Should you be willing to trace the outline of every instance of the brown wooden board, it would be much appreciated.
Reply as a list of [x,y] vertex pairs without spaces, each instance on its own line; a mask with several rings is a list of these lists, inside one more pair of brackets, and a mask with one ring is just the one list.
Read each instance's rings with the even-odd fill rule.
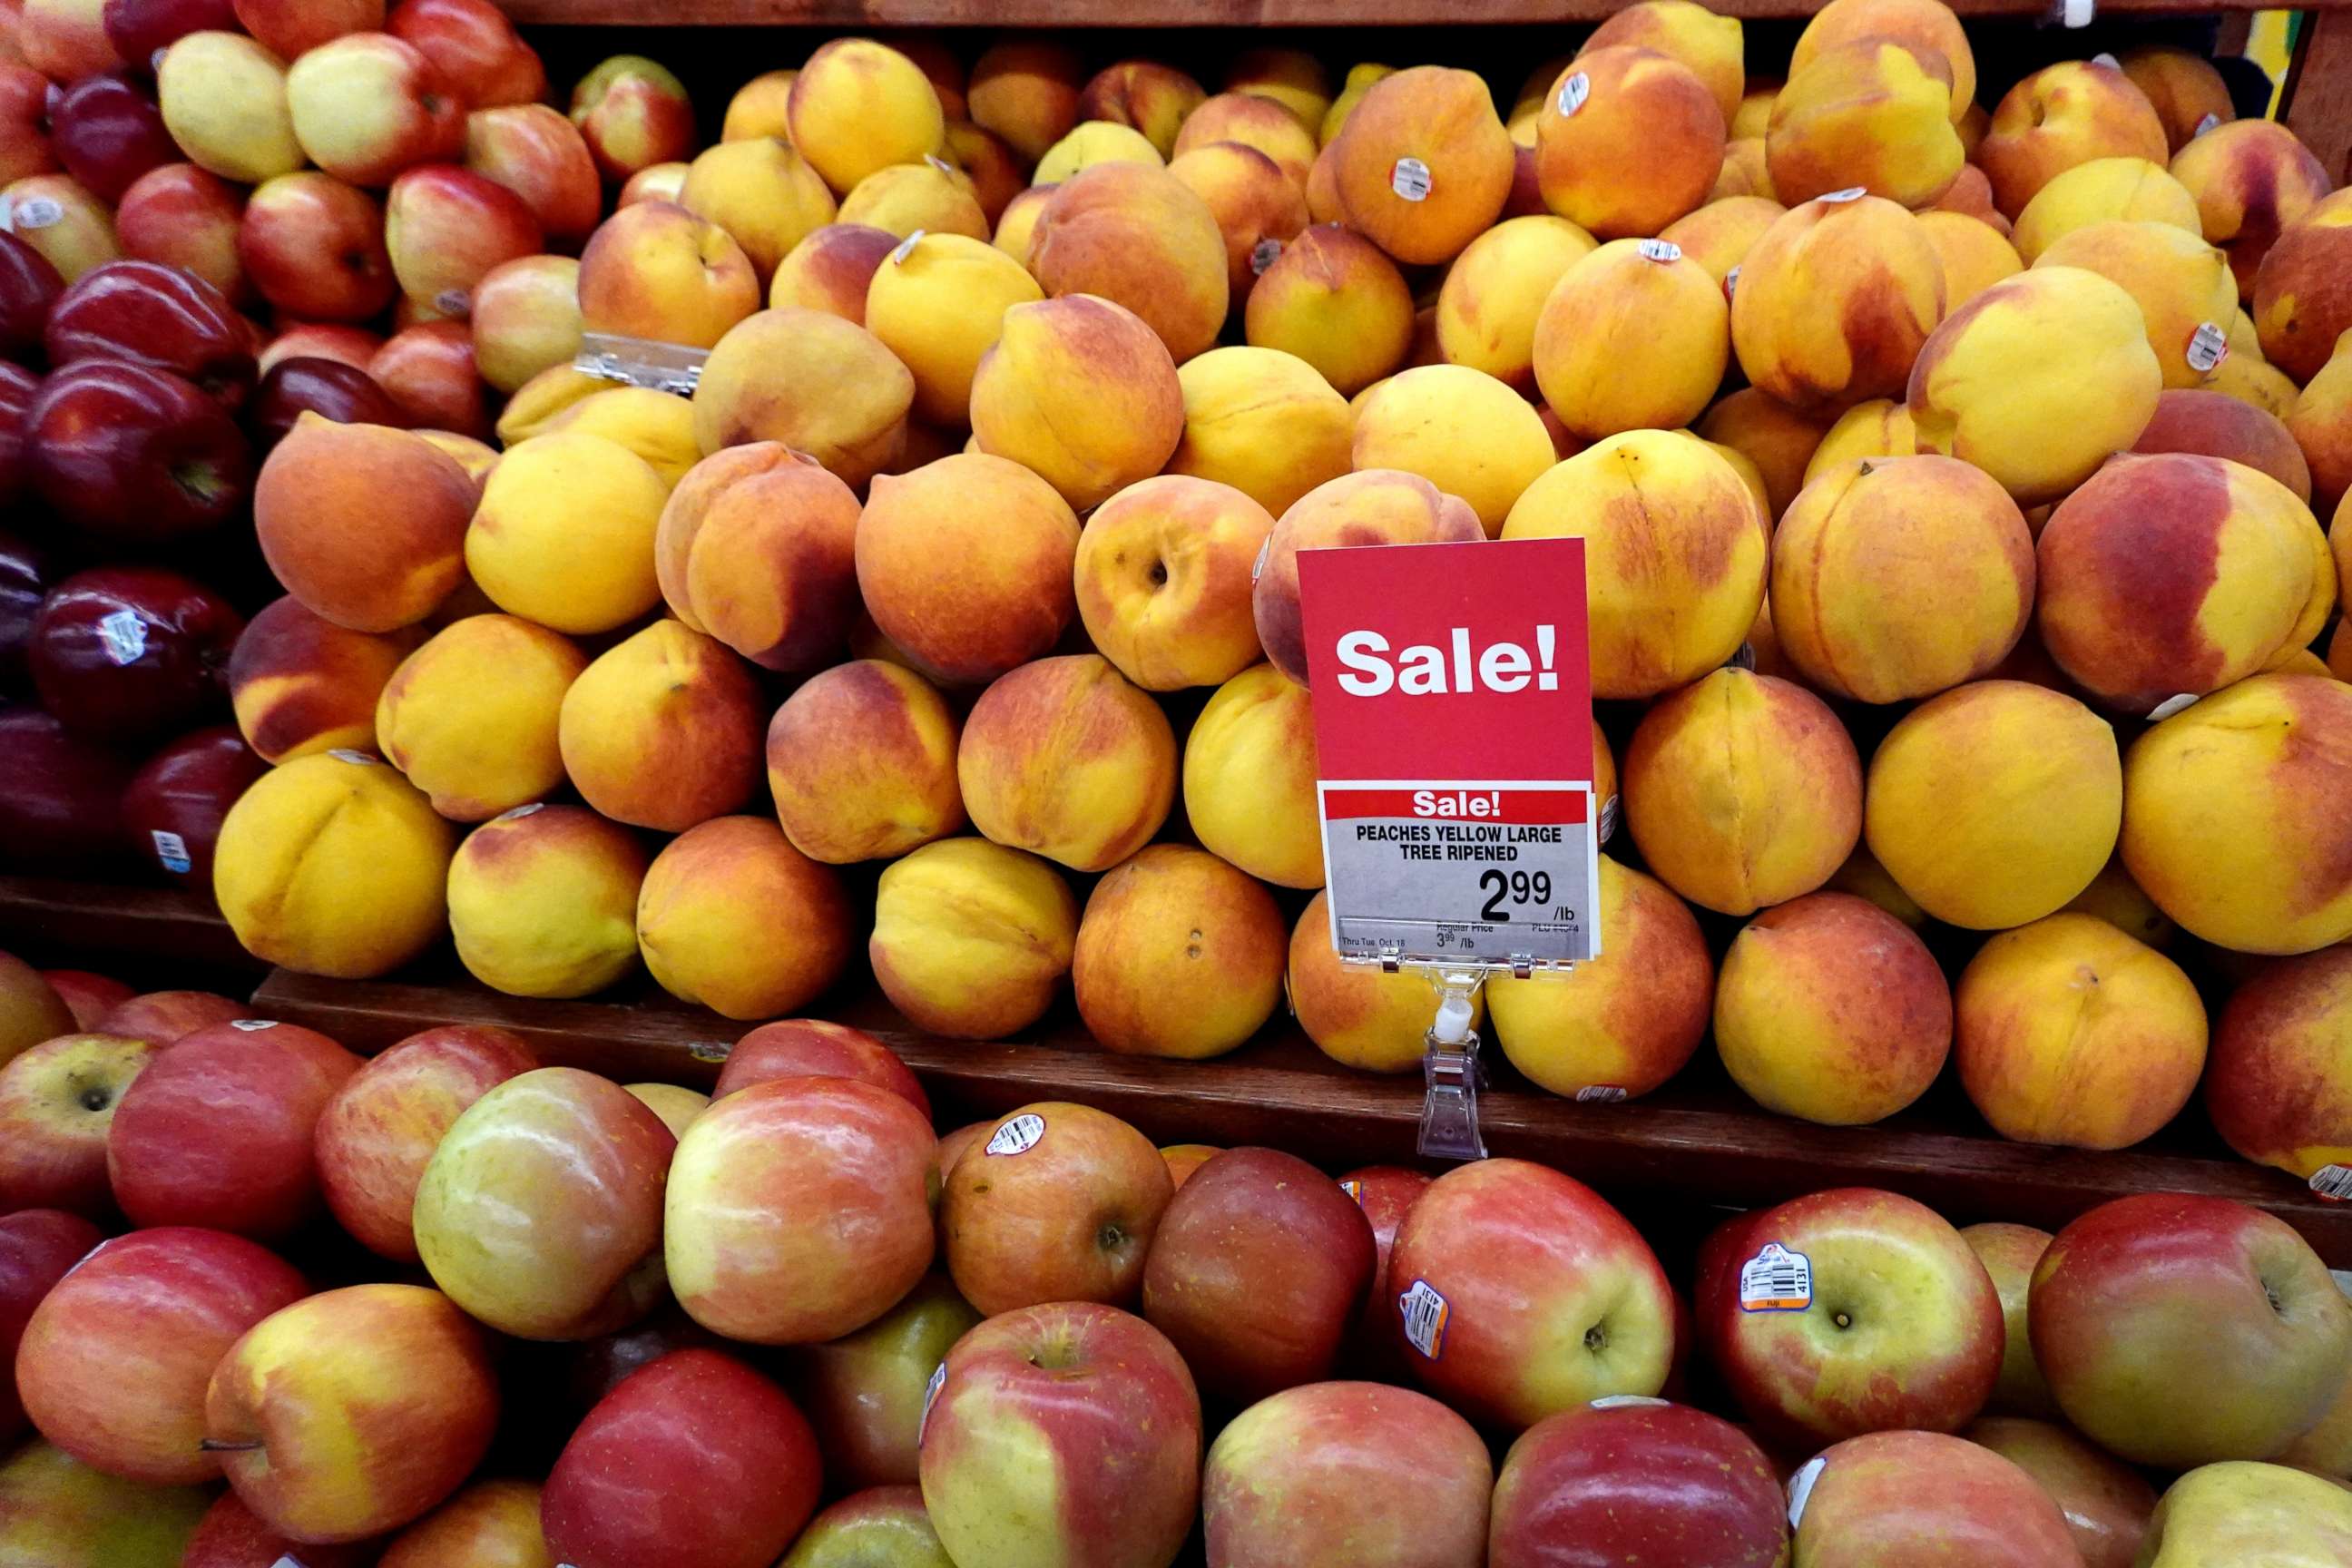
[[2334,183],[2352,182],[2352,10],[2338,9],[2309,15],[2287,82],[2283,119],[2319,158]]
[[234,992],[269,967],[245,951],[209,897],[172,889],[90,883],[50,879],[0,877],[0,947],[44,967],[83,967],[108,973],[121,960],[127,972],[117,977],[142,985],[152,965],[165,966],[174,977],[215,990]]

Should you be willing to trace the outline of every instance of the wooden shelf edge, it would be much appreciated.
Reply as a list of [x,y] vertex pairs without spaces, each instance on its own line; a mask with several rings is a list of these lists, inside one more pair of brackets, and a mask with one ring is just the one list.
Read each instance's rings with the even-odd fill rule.
[[91,957],[151,960],[177,966],[200,965],[226,970],[243,978],[265,973],[270,966],[246,952],[208,896],[167,888],[90,883],[68,879],[0,876],[0,948]]
[[[1087,28],[1523,25],[1596,22],[1622,10],[1628,0],[676,0],[669,5],[647,6],[639,0],[506,0],[505,9],[516,23],[532,26],[793,26],[853,28],[934,27]],[[2207,15],[2276,8],[2274,0],[2105,0],[2101,11],[2117,15]],[[1748,19],[1803,17],[1819,8],[1818,0],[1707,0],[1713,11]],[[2039,18],[2052,9],[2043,0],[1953,0],[1954,8],[1968,17]],[[2324,10],[2352,6],[2352,0],[2306,0],[2300,9]]]

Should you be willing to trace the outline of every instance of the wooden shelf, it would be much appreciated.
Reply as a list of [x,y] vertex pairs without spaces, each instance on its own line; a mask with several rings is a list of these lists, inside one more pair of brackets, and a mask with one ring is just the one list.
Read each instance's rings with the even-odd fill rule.
[[107,960],[134,960],[163,965],[181,973],[217,970],[236,978],[205,987],[230,991],[269,967],[245,951],[208,896],[167,888],[90,883],[48,879],[0,876],[0,947],[47,966],[103,966]]
[[[2149,1191],[2194,1191],[2257,1205],[2294,1223],[2335,1268],[2352,1268],[2352,1205],[2326,1205],[2283,1174],[2236,1160],[2212,1136],[2196,1110],[2150,1144],[2116,1154],[2037,1148],[1999,1141],[1950,1089],[1889,1121],[1871,1128],[1823,1129],[1763,1113],[1744,1100],[1704,1056],[1671,1087],[1648,1100],[1613,1107],[1579,1106],[1517,1083],[1498,1060],[1496,1086],[1481,1098],[1489,1151],[1552,1164],[1622,1200],[1672,1198],[1685,1207],[1748,1207],[1839,1184],[1882,1186],[1922,1199],[1958,1223],[2001,1218],[2053,1228],[2103,1201]],[[1074,1021],[1051,1020],[1024,1041],[986,1044],[940,1039],[913,1030],[877,995],[854,995],[814,1010],[884,1038],[924,1080],[947,1125],[1053,1098],[1079,1100],[1125,1117],[1158,1141],[1276,1145],[1338,1169],[1377,1162],[1412,1163],[1422,1092],[1419,1081],[1353,1074],[1328,1061],[1287,1023],[1217,1062],[1174,1062],[1108,1055],[1087,1041]],[[708,1088],[742,1026],[649,991],[599,1001],[539,1002],[499,995],[473,984],[331,982],[278,971],[254,994],[257,1013],[320,1029],[356,1049],[373,1052],[416,1030],[446,1023],[493,1023],[517,1031],[553,1063],[582,1066],[628,1080],[659,1079]]]
[[[667,5],[646,5],[643,0],[505,0],[504,7],[516,23],[542,26],[802,26],[848,28],[933,27],[1238,27],[1558,24],[1598,21],[1625,7],[1630,0],[673,0]],[[2101,14],[2190,16],[2275,9],[2275,0],[2102,0]],[[1801,18],[1819,9],[1819,0],[1706,0],[1712,11],[1745,18]],[[2042,0],[1951,0],[1964,16],[2040,17],[2052,10]],[[2352,0],[2307,0],[2303,9],[2342,7]]]

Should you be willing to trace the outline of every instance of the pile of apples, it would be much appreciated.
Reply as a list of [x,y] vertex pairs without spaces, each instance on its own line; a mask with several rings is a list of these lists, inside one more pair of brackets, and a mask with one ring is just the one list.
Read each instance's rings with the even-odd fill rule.
[[1568,1175],[1523,1161],[1328,1174],[1274,1148],[1156,1147],[1120,1118],[1074,1102],[1036,1103],[938,1135],[921,1084],[872,1037],[816,1020],[764,1025],[734,1046],[710,1094],[540,1065],[528,1041],[496,1026],[430,1028],[363,1061],[330,1037],[195,992],[134,995],[89,975],[50,976],[0,960],[0,1347],[13,1365],[0,1429],[35,1434],[0,1462],[0,1561],[51,1568],[1532,1568],[1624,1562],[1738,1568],[2212,1568],[2341,1563],[2352,1548],[2352,1301],[2284,1222],[2225,1200],[2156,1194],[2105,1204],[2052,1235],[2002,1223],[1958,1229],[1921,1203],[1878,1190],[1831,1190],[1725,1220],[1692,1255],[1659,1251],[1612,1205]]

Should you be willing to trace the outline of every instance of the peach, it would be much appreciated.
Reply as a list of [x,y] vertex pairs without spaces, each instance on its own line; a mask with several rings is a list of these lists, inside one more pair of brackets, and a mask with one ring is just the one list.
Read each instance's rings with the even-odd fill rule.
[[1351,448],[1356,469],[1391,469],[1420,475],[1442,491],[1468,504],[1489,538],[1496,531],[1526,487],[1555,462],[1551,440],[1536,411],[1507,385],[1482,372],[1464,366],[1442,364],[1412,368],[1367,389],[1357,415]]
[[1181,154],[1169,166],[1169,172],[1202,199],[1217,224],[1226,249],[1229,300],[1244,300],[1258,277],[1278,256],[1284,243],[1295,237],[1307,225],[1308,214],[1303,189],[1261,151],[1235,142],[1211,142]]
[[1109,121],[1080,121],[1047,150],[1032,173],[1035,183],[1052,186],[1098,164],[1123,163],[1150,167],[1162,167],[1167,161],[1149,137],[1129,126]]
[[1115,122],[1142,132],[1164,159],[1171,155],[1180,126],[1207,96],[1200,83],[1183,71],[1150,59],[1125,59],[1108,67],[1088,79],[1079,95],[1077,111],[1081,121]]
[[760,74],[738,89],[729,102],[723,117],[721,140],[728,141],[782,138],[789,141],[788,105],[790,88],[798,75],[797,69],[774,69]]
[[853,951],[852,916],[837,874],[798,851],[772,819],[731,815],[699,823],[664,847],[646,873],[635,908],[635,942],[656,982],[678,999],[739,1021],[795,1014],[826,989],[844,970]]
[[1058,185],[1034,185],[1013,197],[998,218],[991,242],[1026,268],[1028,264],[1036,224]]
[[1363,62],[1351,66],[1340,89],[1323,114],[1317,132],[1319,145],[1326,148],[1335,140],[1356,107],[1378,82],[1396,73],[1395,68],[1370,62]]
[[1744,263],[1747,254],[1787,209],[1769,195],[1717,195],[1702,207],[1668,226],[1657,237],[1675,246],[1719,284],[1737,286],[1733,276]]
[[549,795],[565,781],[558,742],[558,720],[563,696],[589,662],[583,654],[563,637],[527,620],[505,615],[479,615],[453,621],[403,661],[383,689],[374,711],[374,729],[388,761],[428,796],[436,813],[456,822],[479,822]]
[[1128,679],[1149,691],[1219,685],[1263,658],[1252,610],[1252,571],[1276,524],[1269,511],[1230,484],[1170,473],[1140,481],[1117,493],[1093,513],[1080,535],[1073,571],[1077,607],[1092,644]]
[[835,220],[837,205],[823,179],[789,142],[774,137],[721,142],[694,158],[677,195],[678,205],[725,231],[739,246],[763,283],[803,237]]
[[923,671],[951,685],[989,681],[1051,648],[1075,611],[1072,568],[1080,533],[1076,516],[1054,488],[1024,467],[1003,458],[976,453],[945,457],[908,474],[877,478],[856,532],[855,555],[859,587],[877,627]]
[[1311,121],[1306,121],[1268,97],[1229,91],[1208,98],[1187,116],[1170,147],[1175,157],[1218,142],[1230,142],[1253,148],[1267,155],[1292,183],[1303,189],[1319,151]]
[[645,201],[619,209],[600,226],[582,254],[578,288],[583,326],[587,331],[709,348],[760,307],[760,277],[741,247],[723,228],[669,201]]
[[1171,728],[1155,702],[1097,654],[1043,658],[1009,672],[984,690],[967,718],[958,749],[957,779],[973,826],[996,843],[1038,854],[1081,872],[1101,871],[1127,858],[1156,835],[1173,802],[1179,756]]
[[2124,859],[2134,879],[2164,912],[2194,935],[2220,946],[2242,952],[2297,954],[2352,937],[2352,823],[2339,808],[2352,773],[2352,687],[2320,676],[2273,673],[2255,676],[2204,699],[2149,729],[2132,747],[2125,774]]
[[982,358],[971,389],[971,426],[981,452],[1019,462],[1051,483],[1073,508],[1088,509],[1125,486],[1158,472],[1175,448],[1183,430],[1182,393],[1169,350],[1147,321],[1110,300],[1082,294],[1012,306],[1003,313],[1001,337]]
[[1229,300],[1224,239],[1208,205],[1165,169],[1115,163],[1083,171],[1061,182],[1036,218],[1026,261],[1049,296],[1096,295],[1130,310],[1159,335],[1174,362],[1181,363],[1213,346],[1227,314]]
[[[2336,507],[2352,489],[2352,338],[2340,339],[2327,363],[2293,399],[2282,417],[2305,458],[2311,476],[2314,500],[2324,508]],[[2240,356],[2223,362],[2224,372]]]
[[2018,253],[2029,265],[2065,234],[2096,224],[2123,221],[2168,224],[2201,237],[2201,222],[2196,198],[2158,163],[2134,156],[2096,158],[2066,170],[2046,183],[2017,215],[2013,237]]
[[554,412],[535,434],[566,433],[601,437],[635,454],[653,468],[667,490],[675,487],[703,457],[695,438],[692,404],[684,397],[649,388],[604,383],[604,389]]
[[766,668],[799,673],[827,664],[844,643],[859,607],[853,545],[860,508],[854,491],[805,454],[764,442],[721,451],[687,477],[662,512],[655,547],[656,574],[671,610],[681,621]]
[[1325,879],[1317,796],[1316,752],[1311,704],[1307,689],[1270,665],[1258,665],[1221,685],[1197,717],[1184,744],[1182,780],[1184,805],[1191,827],[1204,847],[1259,879],[1286,888],[1318,889]]
[[971,120],[1004,140],[1024,160],[1034,163],[1078,121],[1084,72],[1074,52],[1061,43],[1044,37],[1014,36],[992,45],[973,62],[967,89],[967,107]]
[[730,446],[773,440],[812,457],[845,484],[857,489],[896,459],[904,442],[906,419],[914,397],[914,377],[867,329],[824,311],[789,308],[759,311],[735,327],[711,350],[693,396],[696,439],[706,456]]
[[791,143],[836,193],[847,193],[876,170],[894,164],[912,163],[937,152],[943,141],[945,118],[938,93],[919,66],[900,52],[870,39],[845,37],[821,45],[803,64],[788,94],[787,113]]
[[1249,345],[1210,350],[1177,370],[1184,413],[1183,433],[1163,472],[1216,481],[1240,490],[1271,514],[1277,514],[1315,487],[1349,470],[1353,418],[1346,400],[1307,361],[1278,350]]
[[651,201],[677,203],[682,191],[685,178],[691,165],[682,161],[671,161],[651,164],[628,176],[614,199],[615,209]]
[[1231,59],[1223,86],[1223,91],[1264,98],[1283,105],[1306,126],[1318,126],[1334,100],[1324,68],[1314,54],[1299,48],[1264,47],[1242,51]]
[[381,975],[412,960],[440,937],[446,927],[446,878],[456,836],[419,793],[390,768],[354,751],[299,757],[261,776],[231,807],[222,824],[215,858],[214,890],[221,911],[244,948],[263,961],[301,973],[355,979]]
[[1448,262],[1496,221],[1512,187],[1516,158],[1484,80],[1471,71],[1425,65],[1397,72],[1371,88],[1349,119],[1348,129],[1332,143],[1337,192],[1348,223],[1401,262],[1418,265]]
[[1532,347],[1535,375],[1545,402],[1570,434],[1590,440],[1639,428],[1678,428],[1696,420],[1718,390],[1730,353],[1729,310],[1717,279],[1667,242],[1619,240],[1603,245],[1569,268],[1547,297],[1538,316]]
[[989,226],[994,226],[1013,200],[1029,185],[1023,165],[1006,144],[993,133],[966,121],[949,121],[942,158],[964,174]]
[[2166,377],[2132,294],[2100,275],[2076,268],[2041,264],[1987,289],[1945,320],[1922,348],[1911,374],[1908,404],[1917,447],[1969,461],[1991,475],[2024,506],[2057,500],[2088,477],[2110,453],[2130,447],[2152,416]]
[[2150,947],[2161,948],[2170,944],[2178,929],[2132,879],[2119,855],[2113,858],[2088,887],[2065,907],[2068,911],[2095,916]]
[[1727,139],[1725,115],[1706,84],[1683,64],[1645,48],[1611,46],[1580,54],[1554,84],[1538,119],[1536,174],[1546,206],[1602,239],[1651,236],[1706,203],[1721,169]]
[[1484,529],[1467,501],[1444,492],[1424,477],[1399,470],[1363,469],[1330,481],[1307,493],[1279,517],[1257,569],[1254,591],[1254,616],[1259,637],[1273,666],[1303,686],[1308,674],[1298,604],[1297,553],[1307,549],[1404,543],[1462,542],[1484,539]]
[[1549,469],[1528,488],[1506,521],[1502,538],[1580,537],[1586,541],[1591,682],[1594,696],[1613,699],[1654,696],[1693,680],[1732,658],[1754,623],[1764,595],[1769,533],[1759,505],[1735,468],[1700,440],[1683,432],[1636,430],[1609,437]]
[[1612,1103],[1648,1094],[1666,1083],[1688,1062],[1707,1030],[1715,976],[1704,935],[1688,909],[1662,883],[1604,855],[1599,861],[1600,918],[1604,934],[1603,952],[1564,974],[1522,979],[1497,976],[1485,988],[1494,1035],[1512,1065],[1540,1088],[1581,1102]]
[[864,326],[866,300],[875,271],[901,241],[886,230],[835,222],[811,231],[778,263],[771,282],[769,302],[772,309],[803,308],[823,310]]
[[1067,885],[1048,861],[978,838],[959,837],[923,846],[885,868],[878,880],[868,955],[877,980],[888,1000],[919,1029],[952,1037],[982,1039],[1002,1037],[1027,1027],[1046,1011],[1073,962],[1079,908]]
[[[263,465],[254,492],[255,530],[265,559],[288,592],[311,612],[349,630],[383,633],[411,625],[427,616],[464,577],[467,521],[475,509],[476,487],[456,461],[408,432],[372,425],[335,423],[306,412]],[[386,508],[387,497],[399,497],[398,507]]]
[[2352,1020],[2352,949],[2336,947],[2265,965],[2233,991],[2215,1026],[2203,1099],[2217,1130],[2240,1156],[2307,1180],[2325,1165],[2352,1165],[2352,1104],[2343,1069],[2347,1022]]
[[1830,890],[1849,893],[1867,900],[1914,931],[1921,929],[1927,922],[1927,915],[1894,880],[1865,847],[1858,847],[1826,885]]
[[1535,216],[1507,219],[1471,241],[1448,268],[1438,300],[1436,327],[1439,347],[1447,363],[1484,371],[1525,395],[1534,392],[1533,342],[1542,309],[1558,279],[1596,247],[1591,235],[1563,217]]
[[[1370,1072],[1400,1073],[1421,1068],[1438,996],[1424,974],[1414,971],[1384,972],[1377,966],[1343,963],[1332,946],[1327,894],[1317,892],[1295,924],[1288,948],[1286,991],[1301,1028],[1325,1055],[1344,1066]],[[1474,1020],[1486,1010],[1486,993],[1474,999]],[[1610,887],[1610,861],[1600,868],[1604,888]]]
[[914,671],[876,659],[861,659],[819,673],[800,686],[771,720],[766,737],[767,774],[780,824],[793,847],[813,860],[834,865],[893,858],[961,829],[967,821],[955,772],[960,723],[940,693]]
[[2157,356],[2167,387],[2184,388],[2203,384],[2211,369],[2210,357],[2201,357],[2200,336],[2225,335],[2235,310],[2234,287],[2224,255],[2194,233],[2165,223],[2103,222],[2074,229],[2048,245],[2034,267],[2069,267],[2094,272],[2126,289],[2139,307],[2150,347]]
[[902,239],[921,233],[966,236],[985,242],[990,237],[990,223],[971,179],[942,159],[891,165],[871,174],[842,199],[838,220],[884,230]]
[[635,967],[637,956],[633,915],[648,859],[636,835],[581,807],[528,805],[498,816],[469,833],[449,865],[449,923],[460,962],[482,984],[508,994],[553,998],[579,997],[605,988]]
[[1971,163],[1964,166],[1948,189],[1927,209],[1953,212],[1978,218],[2006,237],[2013,231],[2012,221],[1993,205],[1990,182],[1980,168]]
[[2121,1149],[2141,1142],[2168,1124],[2194,1094],[2207,1057],[2207,1019],[2195,986],[2173,962],[2095,915],[2062,912],[1990,938],[1969,963],[1955,991],[1955,1054],[1962,1085],[1995,1131],[2015,1142],[2099,1150]]
[[2120,63],[2125,75],[2147,97],[2165,129],[2169,151],[2175,154],[2198,135],[2237,118],[2228,85],[2211,60],[2176,45],[2148,43],[2124,51]]
[[236,32],[207,30],[188,34],[171,45],[154,67],[158,100],[165,129],[189,160],[211,174],[244,184],[256,184],[304,168],[308,160],[296,136],[287,96],[287,64],[258,43]]
[[[14,955],[0,952],[0,1062],[11,1060],[33,1046],[84,1027],[66,1000],[39,972]],[[1276,914],[1276,936],[1278,943],[1281,931]]]
[[2260,263],[2284,228],[2299,221],[2331,191],[2331,182],[2323,164],[2289,128],[2272,120],[2233,121],[2194,138],[2170,159],[2170,174],[2196,198],[2204,238],[2224,249],[2238,281],[2242,300],[2251,300]]
[[335,748],[372,752],[378,743],[374,718],[378,696],[407,652],[408,643],[402,638],[352,631],[327,621],[290,596],[276,600],[255,616],[238,637],[227,665],[226,681],[238,729],[257,754],[270,764]]
[[1887,37],[1923,56],[1932,53],[1943,57],[1953,77],[1948,113],[1957,124],[1976,98],[1977,73],[1971,47],[1957,14],[1940,0],[1831,0],[1813,15],[1794,46],[1790,58],[1791,76],[1823,52],[1859,39]]
[[2253,298],[2253,316],[2264,356],[2299,383],[2308,382],[2325,366],[2338,339],[2352,327],[2352,195],[2338,193],[2319,203],[2306,216],[2285,228],[2265,255],[2257,270]]
[[1931,211],[1917,216],[1935,247],[1945,276],[1947,310],[1957,309],[1991,285],[2025,268],[2019,252],[1999,230],[1975,217],[1960,213]]
[[970,414],[972,384],[981,361],[998,341],[1007,310],[1044,299],[1043,291],[1025,269],[985,241],[958,233],[922,233],[895,247],[873,275],[863,315],[866,327],[905,364],[914,381],[914,410],[920,417],[951,428],[966,423]]
[[537,374],[509,399],[494,429],[498,440],[509,448],[533,437],[547,433],[553,422],[580,403],[614,390],[616,384],[567,365],[552,367]]
[[675,833],[740,807],[757,783],[761,752],[759,690],[740,661],[714,639],[664,619],[615,645],[591,663],[567,689],[559,711],[558,741],[564,769],[583,799],[604,816],[632,826]]
[[1810,409],[1836,407],[1901,393],[1924,345],[1945,315],[1945,279],[1935,244],[1916,217],[1885,198],[1865,195],[1858,198],[1807,201],[1778,218],[1745,255],[1730,305],[1731,340],[1741,367],[1751,383],[1791,405]]
[[1785,85],[1785,78],[1753,78],[1747,85],[1740,100],[1727,121],[1728,136],[1736,141],[1762,141],[1769,127],[1770,115],[1780,91]]
[[1795,68],[1775,100],[1766,135],[1767,166],[1774,195],[1791,205],[1855,186],[1913,208],[1931,203],[1950,187],[1967,159],[1951,111],[1954,83],[1951,64],[1940,54],[1879,35],[1822,47]]
[[1768,143],[1760,136],[1730,140],[1727,144],[1723,163],[1706,200],[1710,205],[1731,197],[1762,197],[1780,205],[1769,170]]
[[2164,128],[2148,100],[2118,68],[2097,61],[2063,61],[2033,73],[2011,87],[1993,110],[1989,131],[1975,157],[1990,180],[1996,205],[2013,221],[2049,180],[2069,169],[2097,158],[2126,156],[2163,163],[2170,154]]
[[1108,1050],[1121,1054],[1196,1060],[1222,1055],[1252,1037],[1269,1017],[1280,997],[1288,938],[1282,913],[1265,887],[1210,853],[1185,846],[1164,844],[1149,847],[1104,875],[1087,900],[1075,943],[1072,976],[1077,1008],[1089,1034]]
[[668,492],[659,475],[637,455],[602,437],[566,429],[529,439],[508,452],[491,474],[464,540],[464,566],[497,607],[562,632],[577,635],[611,630],[633,621],[661,601],[654,567],[654,536]]
[[1696,433],[1711,443],[1728,447],[1745,455],[1763,479],[1768,496],[1768,524],[1779,520],[1806,483],[1807,467],[1832,426],[1825,418],[1792,408],[1759,388],[1744,387],[1717,401],[1695,427]]
[[1250,346],[1282,350],[1311,364],[1342,395],[1349,396],[1402,366],[1411,349],[1414,328],[1413,298],[1394,263],[1369,239],[1339,226],[1319,224],[1303,230],[1259,278],[1244,307],[1244,335]]
[[1864,829],[1871,852],[1907,894],[1933,917],[1969,929],[1993,930],[2018,926],[2060,910],[2094,880],[2115,847],[2122,810],[2123,781],[2113,729],[2079,701],[2039,686],[1997,679],[1962,686],[1918,705],[1895,724],[1878,746],[1868,771]]
[[[1319,153],[1305,184],[1305,194],[1311,223],[1318,224],[1340,224],[1346,214],[1339,196],[1336,174],[1337,154],[1328,144]],[[1517,195],[1520,183],[1515,172],[1514,196]],[[1524,153],[1515,164],[1515,170],[1525,163]]]
[[570,258],[546,255],[517,258],[492,268],[473,289],[468,317],[474,366],[483,381],[499,391],[512,395],[546,369],[571,364],[580,351],[583,323],[579,300],[579,263]]
[[950,121],[963,119],[967,112],[967,77],[962,58],[936,35],[906,35],[895,46],[921,69],[940,101],[943,114]]
[[1611,15],[1583,43],[1581,54],[1613,46],[1649,49],[1678,61],[1706,84],[1728,125],[1739,110],[1747,88],[1743,29],[1738,17],[1717,14],[1691,0],[1641,0]]
[[1834,468],[1859,459],[1915,456],[1918,449],[1907,405],[1898,400],[1873,399],[1855,405],[1842,414],[1824,435],[1808,461],[1803,478],[1808,485]]

